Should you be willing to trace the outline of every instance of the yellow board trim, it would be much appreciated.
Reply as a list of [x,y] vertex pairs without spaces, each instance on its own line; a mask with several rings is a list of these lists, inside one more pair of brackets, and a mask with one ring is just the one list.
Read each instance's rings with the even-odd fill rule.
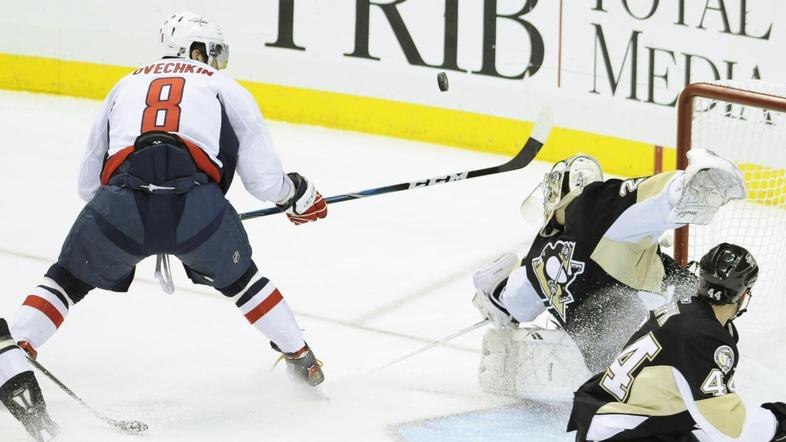
[[[252,93],[266,118],[301,124],[317,125],[395,137],[511,156],[518,152],[526,134],[531,131],[532,123],[505,118],[402,102],[248,81],[239,82]],[[0,88],[5,89],[64,95],[95,99],[103,99],[117,81],[134,69],[129,67],[10,54],[0,54]],[[547,147],[539,154],[538,159],[554,162],[580,152],[591,154],[597,158],[607,172],[627,176],[645,176],[653,173],[654,145],[565,128],[554,128]],[[674,170],[676,163],[675,149],[664,149],[663,170]]]

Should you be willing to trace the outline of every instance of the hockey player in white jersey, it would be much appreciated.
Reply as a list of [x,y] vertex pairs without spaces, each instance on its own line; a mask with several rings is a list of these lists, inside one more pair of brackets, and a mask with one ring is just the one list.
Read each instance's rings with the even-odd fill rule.
[[[707,224],[719,208],[729,200],[745,198],[743,177],[739,169],[730,162],[707,150],[691,150],[687,170],[625,180],[615,179],[604,180],[600,164],[590,156],[578,155],[557,163],[543,181],[545,222],[535,238],[526,256],[521,262],[512,253],[503,256],[475,273],[476,295],[474,301],[481,313],[500,329],[532,321],[546,310],[576,344],[588,369],[595,373],[610,365],[627,339],[646,316],[646,311],[666,301],[664,279],[679,270],[673,260],[660,252],[658,240],[667,231],[689,223]],[[494,382],[495,373],[515,374],[520,367],[495,366],[495,361],[508,365],[513,359],[486,348],[485,372],[481,373],[481,384]],[[503,352],[509,352],[514,345],[487,343]],[[495,335],[506,340],[510,332]],[[553,372],[540,378],[555,379]],[[504,390],[492,386],[486,390]]]
[[106,98],[91,130],[79,176],[79,195],[87,202],[65,241],[58,259],[23,303],[10,327],[0,318],[0,400],[38,441],[49,440],[60,431],[47,413],[45,403],[24,352],[34,359],[39,348],[58,330],[71,308],[95,288],[124,292],[132,282],[136,263],[148,256],[167,253],[179,258],[192,282],[212,286],[235,303],[243,316],[270,340],[272,346],[281,352],[291,377],[314,387],[324,380],[321,365],[305,342],[303,333],[278,289],[257,270],[246,233],[236,212],[224,196],[237,172],[247,190],[257,199],[276,203],[296,225],[326,217],[327,206],[311,181],[296,173],[286,174],[273,147],[270,133],[252,96],[234,80],[219,71],[226,67],[230,49],[217,25],[194,13],[179,13],[168,18],[159,29],[164,58],[136,69],[117,83]]

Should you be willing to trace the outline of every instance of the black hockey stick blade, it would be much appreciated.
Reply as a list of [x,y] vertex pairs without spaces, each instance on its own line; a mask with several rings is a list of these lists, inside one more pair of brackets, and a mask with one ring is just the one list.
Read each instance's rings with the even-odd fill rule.
[[[436,185],[521,169],[530,163],[536,156],[545,143],[551,131],[553,122],[550,109],[544,108],[539,115],[532,132],[522,148],[513,158],[504,164],[487,168],[455,173],[432,178],[369,189],[358,192],[332,196],[325,198],[325,203],[330,204],[352,200],[388,193]],[[242,213],[239,215],[241,220],[252,219],[282,212],[277,206],[264,209]]]
[[94,416],[118,430],[126,433],[135,434],[139,434],[149,429],[148,425],[139,421],[129,421],[117,420],[109,418],[100,413],[89,405],[49,371],[38,362],[28,356],[29,362],[44,375],[61,388],[64,392],[91,412]]

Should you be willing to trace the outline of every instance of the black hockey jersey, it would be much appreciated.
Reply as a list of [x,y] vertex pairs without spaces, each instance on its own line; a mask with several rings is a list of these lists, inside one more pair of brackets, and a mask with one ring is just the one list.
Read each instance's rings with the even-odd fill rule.
[[733,378],[739,358],[736,331],[731,323],[725,329],[717,319],[711,306],[697,297],[673,302],[651,313],[646,323],[628,340],[627,344],[607,370],[594,376],[576,391],[568,431],[578,430],[578,441],[617,441],[648,440],[678,441],[694,430],[701,429],[711,440],[768,441],[774,436],[775,419],[772,413],[759,407],[746,407],[734,390]]
[[665,269],[657,241],[664,231],[680,226],[666,222],[672,207],[668,200],[668,185],[678,172],[660,174],[650,177],[625,180],[614,179],[589,184],[567,207],[564,227],[557,225],[554,218],[539,232],[522,263],[527,269],[527,278],[547,309],[572,337],[584,355],[588,368],[595,372],[606,367],[647,314],[647,309],[637,296],[638,291],[661,293]]

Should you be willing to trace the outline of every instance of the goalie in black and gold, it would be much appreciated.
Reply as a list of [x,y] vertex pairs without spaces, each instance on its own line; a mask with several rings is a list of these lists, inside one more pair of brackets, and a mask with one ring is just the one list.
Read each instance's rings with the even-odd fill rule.
[[[590,373],[605,369],[646,316],[648,310],[667,302],[664,280],[679,273],[673,260],[660,252],[659,239],[666,231],[688,224],[707,224],[721,206],[731,200],[745,198],[744,177],[734,164],[710,151],[695,149],[688,153],[689,166],[684,170],[625,180],[615,179],[603,180],[603,172],[594,157],[579,154],[555,164],[539,187],[543,192],[543,224],[522,262],[513,254],[505,255],[475,273],[475,306],[499,329],[532,321],[546,310],[576,344]],[[491,361],[484,373],[512,371],[495,369]],[[498,347],[511,348],[506,344]]]
[[746,310],[759,268],[749,252],[737,245],[722,243],[708,252],[700,262],[699,286],[695,296],[681,300],[676,300],[651,313],[649,319],[632,337],[608,369],[589,379],[575,394],[568,431],[578,430],[576,441],[668,441],[683,442],[711,440],[715,441],[760,442],[786,439],[786,406],[782,403],[769,403],[758,406],[747,406],[735,391],[733,379],[739,358],[737,332],[732,321]]

